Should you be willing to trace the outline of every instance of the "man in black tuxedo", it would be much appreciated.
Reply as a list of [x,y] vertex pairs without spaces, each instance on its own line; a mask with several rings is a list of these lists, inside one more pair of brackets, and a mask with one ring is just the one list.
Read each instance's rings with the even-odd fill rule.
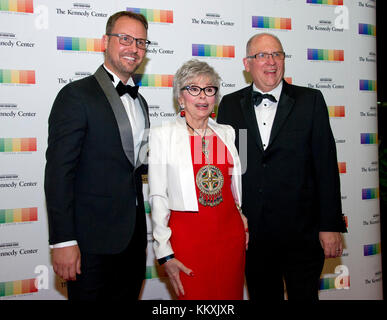
[[284,300],[284,278],[289,299],[318,300],[319,279],[325,258],[341,256],[343,248],[341,233],[346,231],[341,209],[340,184],[335,143],[330,127],[327,107],[320,91],[288,84],[283,80],[285,54],[278,38],[266,33],[253,36],[248,42],[246,50],[247,54],[243,61],[246,71],[252,75],[253,84],[234,93],[224,96],[219,106],[218,122],[232,125],[237,134],[236,141],[242,163],[246,164],[246,170],[242,177],[242,209],[248,220],[250,235],[249,247],[246,259],[246,281],[251,300]]
[[54,271],[67,282],[69,299],[78,300],[121,299],[138,299],[145,273],[147,237],[141,175],[146,174],[147,169],[144,164],[145,148],[149,123],[148,107],[146,101],[138,92],[138,86],[134,86],[132,76],[144,59],[148,43],[147,36],[148,24],[144,16],[130,12],[122,11],[111,16],[107,22],[106,33],[103,37],[105,48],[105,57],[104,62],[93,75],[67,85],[57,94],[49,119],[49,129],[48,146],[46,154],[45,187],[49,228],[49,242],[52,249],[52,259]]

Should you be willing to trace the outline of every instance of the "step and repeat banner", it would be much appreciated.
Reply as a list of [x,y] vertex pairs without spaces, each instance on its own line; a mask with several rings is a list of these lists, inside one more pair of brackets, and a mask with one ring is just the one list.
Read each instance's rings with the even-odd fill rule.
[[[140,85],[140,92],[148,101],[152,126],[173,120],[176,115],[172,97],[173,76],[182,63],[192,58],[206,61],[218,71],[222,78],[220,93],[224,95],[246,86],[251,80],[242,68],[246,42],[252,35],[262,32],[271,32],[281,38],[286,54],[286,82],[321,90],[327,103],[332,128],[336,141],[341,182],[343,212],[347,221],[348,233],[344,235],[345,249],[342,258],[326,260],[320,283],[320,299],[382,299],[382,280],[379,197],[376,74],[376,0],[276,0],[268,1],[246,0],[239,1],[221,0],[188,2],[177,0],[86,1],[62,0],[0,0],[0,299],[66,299],[66,284],[55,276],[51,263],[44,192],[43,187],[48,118],[55,96],[64,85],[93,73],[103,61],[102,37],[108,17],[116,11],[128,10],[144,14],[149,22],[149,46],[145,62],[134,78]],[[148,231],[148,253],[146,278],[141,299],[173,299],[164,271],[158,267],[153,254],[149,204],[146,200]],[[144,192],[149,189],[144,179]]]

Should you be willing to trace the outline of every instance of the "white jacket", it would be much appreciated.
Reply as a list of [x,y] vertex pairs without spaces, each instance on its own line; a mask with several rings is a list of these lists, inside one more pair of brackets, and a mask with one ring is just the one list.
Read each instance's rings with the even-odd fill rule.
[[[198,200],[196,195],[195,182],[188,131],[184,118],[177,117],[175,122],[170,122],[157,127],[151,128],[149,138],[149,168],[148,172],[149,198],[153,226],[154,246],[155,255],[157,259],[167,256],[173,253],[169,240],[171,234],[171,230],[168,226],[170,214],[170,210],[183,211],[198,211]],[[240,206],[242,205],[241,192],[241,166],[237,151],[234,144],[235,138],[235,134],[234,130],[231,126],[218,124],[213,120],[209,118],[208,125],[224,143],[232,156],[234,166],[232,172],[232,192],[235,202]]]

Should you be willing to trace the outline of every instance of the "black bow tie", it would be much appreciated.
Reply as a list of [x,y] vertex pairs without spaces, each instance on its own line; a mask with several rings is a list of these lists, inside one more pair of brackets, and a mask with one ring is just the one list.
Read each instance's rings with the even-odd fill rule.
[[120,97],[126,93],[127,93],[134,99],[136,99],[137,98],[139,86],[138,85],[134,86],[129,85],[125,85],[120,81],[116,88],[117,91]]
[[269,94],[263,94],[259,92],[255,91],[253,91],[252,96],[253,105],[256,106],[257,106],[261,103],[264,98],[266,98],[273,102],[277,102],[276,98],[273,95]]

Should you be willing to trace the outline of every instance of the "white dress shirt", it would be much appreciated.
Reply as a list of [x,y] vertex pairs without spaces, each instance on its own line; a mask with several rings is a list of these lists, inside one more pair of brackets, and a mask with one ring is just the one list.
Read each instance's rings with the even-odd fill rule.
[[[135,158],[135,164],[137,161],[138,155],[144,133],[145,127],[145,120],[143,112],[140,105],[138,101],[137,102],[127,93],[120,97],[123,103],[129,119],[131,125],[132,131],[134,148]],[[113,84],[116,88],[120,80],[112,71],[107,68],[104,63],[104,68],[112,75],[114,79]],[[129,85],[133,86],[135,85],[131,76],[125,85]]]
[[[143,112],[140,105],[137,100],[137,104],[134,99],[127,93],[120,97],[122,101],[128,116],[131,125],[133,138],[134,149],[135,159],[135,164],[137,161],[138,155],[144,133],[145,127],[145,120]],[[61,248],[69,246],[77,245],[77,240],[71,240],[69,241],[63,242],[52,245],[50,245],[50,248]],[[112,75],[114,80],[113,84],[115,88],[121,80],[110,70],[109,70],[104,63],[104,68]],[[134,86],[133,79],[130,77],[126,85],[130,85]],[[137,205],[137,198],[136,203]]]
[[276,88],[269,92],[263,92],[260,90],[253,83],[253,91],[257,91],[259,92],[273,95],[276,98],[277,102],[273,102],[266,98],[262,99],[262,102],[257,106],[255,106],[255,112],[258,126],[260,134],[263,147],[264,151],[266,149],[269,143],[270,136],[272,127],[277,109],[278,103],[282,89],[282,80]]

